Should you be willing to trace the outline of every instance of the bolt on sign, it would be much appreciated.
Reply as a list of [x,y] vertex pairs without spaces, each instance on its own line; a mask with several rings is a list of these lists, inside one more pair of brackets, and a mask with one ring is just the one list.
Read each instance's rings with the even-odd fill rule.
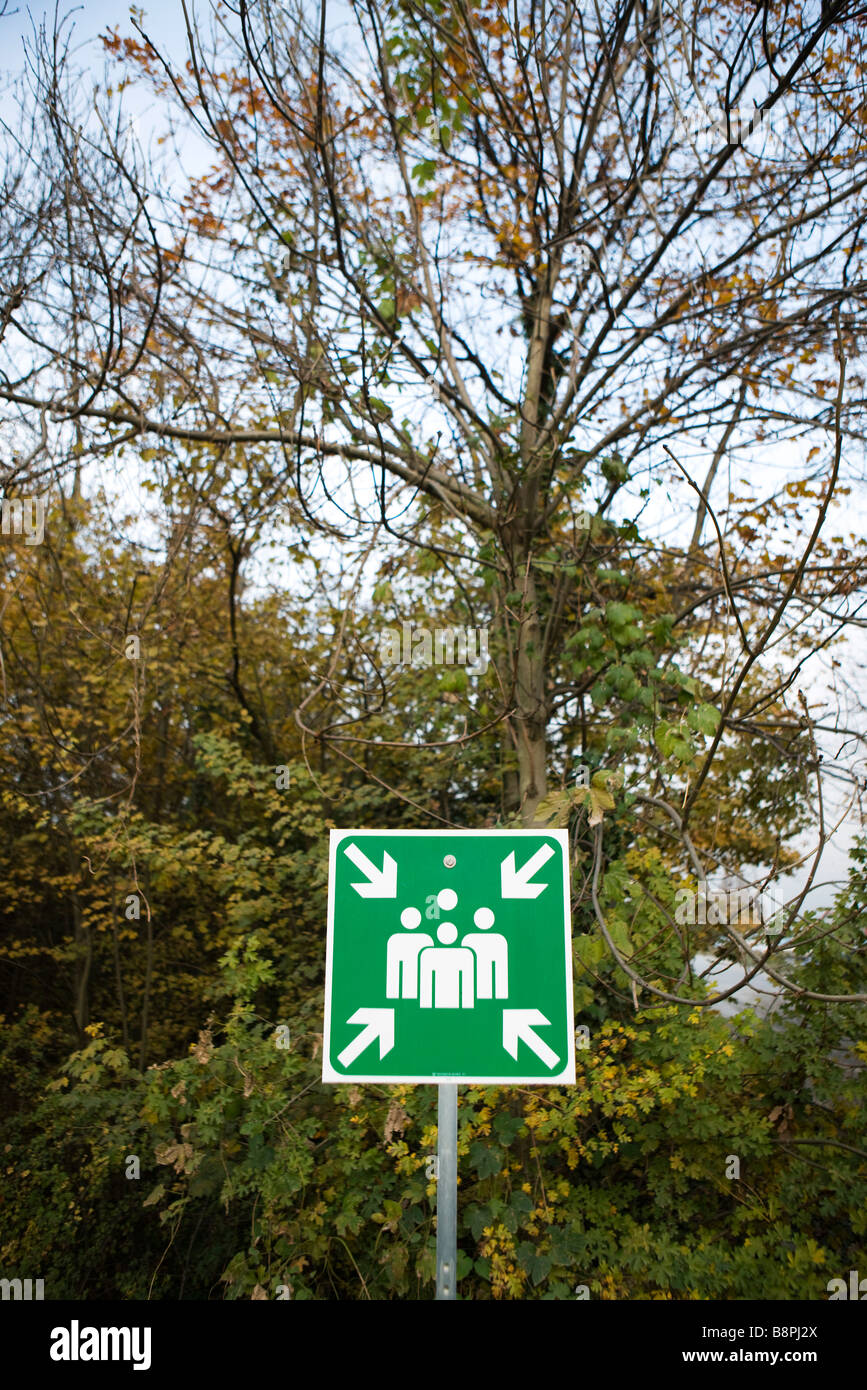
[[323,1080],[428,1083],[452,1080],[466,1084],[571,1083],[575,1081],[568,842],[566,830],[400,831],[332,830],[330,852]]

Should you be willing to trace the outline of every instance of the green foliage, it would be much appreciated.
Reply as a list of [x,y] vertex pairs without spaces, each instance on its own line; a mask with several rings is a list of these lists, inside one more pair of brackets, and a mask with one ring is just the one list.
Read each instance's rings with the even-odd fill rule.
[[[459,1110],[461,1298],[563,1298],[580,1282],[600,1298],[821,1298],[828,1279],[865,1260],[867,1176],[863,1143],[865,1051],[854,1010],[810,1012],[792,1006],[774,1021],[665,1007],[635,1014],[625,1023],[595,1012],[588,1049],[577,1051],[577,1084],[548,1091],[467,1088]],[[276,975],[255,933],[227,950],[220,965],[220,1008],[184,1056],[137,1073],[124,1052],[99,1035],[72,1056],[29,1116],[20,1116],[9,1131],[30,1166],[5,1185],[3,1265],[44,1270],[60,1296],[206,1297],[217,1283],[227,1298],[273,1297],[282,1284],[297,1298],[432,1298],[435,1182],[426,1175],[435,1146],[434,1091],[427,1087],[323,1086],[319,1080],[317,1014],[291,1022],[291,1047],[278,1047],[274,1021],[262,1012]],[[852,954],[864,919],[860,915],[803,968],[815,986],[864,987],[863,955]],[[598,971],[603,955],[594,936],[577,937],[578,984]],[[141,1183],[123,1178],[124,1156],[142,1155]],[[4,1046],[20,1052],[24,1039],[7,1029]],[[732,1154],[742,1165],[738,1181],[725,1176]],[[841,1048],[862,1067],[840,1067]]]
[[[90,560],[74,531],[61,538],[66,591],[46,599],[37,557],[10,612],[9,676],[20,693],[8,713],[0,815],[7,1014],[0,1035],[4,1172],[0,1258],[5,1275],[43,1276],[54,1298],[271,1298],[284,1285],[295,1299],[429,1299],[434,1292],[436,1111],[433,1087],[323,1086],[321,1068],[327,829],[338,824],[415,825],[426,811],[477,825],[498,816],[500,763],[493,737],[405,757],[418,732],[448,747],[475,700],[483,716],[496,682],[455,668],[416,668],[396,678],[395,707],[369,712],[370,778],[302,742],[291,708],[323,662],[338,610],[313,615],[264,600],[243,615],[256,699],[214,679],[205,697],[200,668],[232,669],[209,560],[175,597],[179,637],[152,632],[137,714],[141,769],[120,734],[128,727],[132,669],[115,656],[130,565],[109,543]],[[598,712],[588,785],[561,785],[539,807],[539,820],[569,827],[575,852],[575,1019],[590,1029],[573,1088],[465,1088],[460,1099],[460,1297],[468,1299],[570,1299],[579,1283],[601,1298],[820,1298],[830,1278],[867,1264],[864,1041],[854,1007],[791,1002],[768,1018],[640,1005],[601,937],[586,887],[593,832],[604,827],[606,851],[598,896],[615,948],[666,989],[680,976],[683,952],[668,922],[682,874],[661,849],[629,830],[629,785],[614,765],[635,738],[659,766],[686,767],[717,730],[720,713],[674,659],[685,651],[662,600],[641,604],[621,595],[585,609],[560,657],[563,676],[586,678]],[[865,849],[859,848],[832,929],[797,936],[789,972],[809,988],[831,994],[865,990]],[[775,765],[732,751],[730,852],[757,846],[767,826],[798,824],[789,782]],[[422,560],[399,594],[409,606],[414,584],[445,627],[471,618]],[[359,618],[358,643],[372,645],[384,620],[400,624],[395,585],[383,572],[374,597],[378,613]],[[62,719],[70,759],[45,789],[40,772],[58,757],[47,705]],[[27,603],[47,607],[52,620],[41,633],[27,621]],[[88,1010],[72,1021],[68,1001],[82,987]],[[327,691],[307,718],[335,718]],[[134,888],[145,905],[138,919],[123,912]],[[701,998],[702,984],[687,979],[673,991]],[[141,1178],[126,1177],[129,1155],[140,1158]],[[740,1159],[740,1179],[725,1176],[730,1155]]]

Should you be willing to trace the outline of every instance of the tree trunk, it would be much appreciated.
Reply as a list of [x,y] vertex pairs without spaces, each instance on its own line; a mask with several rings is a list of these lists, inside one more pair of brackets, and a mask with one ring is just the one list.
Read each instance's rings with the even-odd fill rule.
[[74,955],[73,975],[74,1016],[79,1048],[84,1046],[87,1040],[85,1029],[90,1022],[89,1003],[89,993],[92,962],[92,943],[90,930],[85,922],[78,893],[73,880],[77,870],[70,838],[67,834],[66,843],[67,861],[70,872],[70,900],[73,922]]
[[517,747],[519,798],[522,820],[528,826],[534,824],[537,805],[546,794],[547,708],[545,696],[545,673],[541,623],[539,618],[535,580],[531,569],[525,563],[521,586],[523,597],[516,656],[515,714],[514,725]]
[[554,257],[541,277],[532,312],[532,332],[528,345],[526,384],[522,405],[521,452],[521,480],[514,499],[515,587],[522,595],[516,656],[515,727],[521,817],[526,826],[534,825],[537,806],[546,794],[547,706],[545,695],[545,654],[532,561],[540,501],[540,487],[544,470],[544,460],[536,453],[543,407],[544,380],[551,341],[551,316],[554,290],[560,274],[559,258]]

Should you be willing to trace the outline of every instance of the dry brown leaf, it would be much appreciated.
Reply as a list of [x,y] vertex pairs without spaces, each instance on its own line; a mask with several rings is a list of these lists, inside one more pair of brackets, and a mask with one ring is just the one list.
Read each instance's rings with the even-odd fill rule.
[[395,1135],[400,1136],[404,1133],[409,1117],[397,1100],[393,1099],[391,1103],[385,1123],[384,1136],[384,1141],[389,1144]]
[[210,1029],[200,1030],[198,1042],[191,1046],[191,1051],[197,1062],[201,1065],[205,1065],[210,1059],[212,1052],[212,1038]]

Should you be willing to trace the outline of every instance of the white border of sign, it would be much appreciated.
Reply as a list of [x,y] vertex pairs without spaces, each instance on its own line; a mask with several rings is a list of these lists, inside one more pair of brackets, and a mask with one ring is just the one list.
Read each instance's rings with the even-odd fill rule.
[[384,835],[397,837],[454,838],[505,836],[516,837],[546,835],[561,844],[563,867],[564,939],[567,1019],[573,1022],[567,1030],[570,1039],[574,1039],[574,1017],[571,909],[569,877],[569,851],[568,832],[564,829],[536,829],[456,830],[334,829],[330,830],[326,970],[322,1081],[329,1084],[379,1083],[384,1084],[435,1084],[449,1082],[461,1085],[532,1085],[549,1086],[575,1083],[575,1049],[571,1047],[565,1069],[549,1077],[515,1075],[511,1076],[480,1076],[457,1073],[429,1073],[424,1075],[356,1074],[349,1076],[337,1074],[330,1065],[330,1041],[335,873],[338,848],[343,839]]

